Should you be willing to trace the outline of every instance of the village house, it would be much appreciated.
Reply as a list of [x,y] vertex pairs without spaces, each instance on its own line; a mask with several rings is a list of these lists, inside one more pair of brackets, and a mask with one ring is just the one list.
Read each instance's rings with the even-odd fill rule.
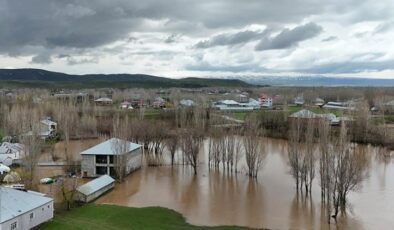
[[30,191],[22,191],[11,188],[0,186],[0,229],[8,230],[27,229],[31,229],[39,225],[52,219],[54,211],[53,199],[45,196],[46,195],[41,193]]
[[107,97],[102,97],[100,98],[99,98],[94,101],[96,105],[101,106],[111,105],[113,104],[113,100]]
[[40,136],[45,139],[49,137],[51,137],[55,135],[57,130],[57,123],[52,120],[50,119],[52,118],[47,118],[40,121]]
[[266,94],[262,93],[259,98],[259,101],[262,107],[272,107],[273,105],[273,98],[269,96]]
[[196,104],[195,103],[193,100],[187,99],[182,99],[184,100],[180,100],[179,104],[184,107],[192,107]]
[[154,108],[164,108],[166,103],[166,102],[163,98],[159,97],[156,97],[152,105],[153,105]]
[[[142,161],[142,150],[141,145],[115,138],[113,138],[108,140],[90,148],[80,153],[82,157],[81,170],[83,177],[97,177],[103,175],[109,175],[115,178],[116,174],[115,167],[116,159],[114,158],[121,156],[125,158],[124,161],[125,173],[126,175],[140,168]],[[125,151],[121,153],[117,151],[117,145],[119,144],[125,145]]]
[[303,109],[290,115],[288,120],[290,121],[288,122],[292,122],[296,120],[300,120],[302,122],[306,122],[311,119],[315,121],[314,122],[318,124],[321,120],[325,120],[329,122],[331,126],[332,125],[338,125],[340,121],[339,120],[335,115],[335,114],[330,113],[320,114],[315,113],[309,110]]
[[0,163],[0,175],[2,175],[10,172],[12,170],[7,166],[5,165]]
[[128,101],[125,101],[121,103],[120,106],[121,109],[133,109],[132,103]]
[[353,102],[351,101],[347,102],[328,102],[324,105],[321,107],[323,108],[337,110],[346,110],[350,111],[355,110],[355,106]]
[[314,101],[314,105],[320,107],[322,107],[325,103],[325,101],[321,98],[316,98]]
[[106,192],[113,188],[115,185],[115,180],[111,177],[107,175],[103,175],[85,184],[80,186],[76,189],[77,193],[74,199],[80,202],[87,203],[92,201],[96,199]]
[[4,142],[0,145],[0,163],[5,164],[3,165],[9,166],[13,164],[17,164],[21,162],[20,161],[24,156],[24,145],[18,143],[14,143]]
[[240,103],[236,101],[232,100],[223,100],[216,102],[213,103],[212,107],[219,110],[224,111],[250,111],[261,108],[259,101],[251,98],[250,97],[249,102],[245,103]]
[[300,95],[295,98],[294,99],[294,104],[298,106],[303,106],[305,102],[303,95]]

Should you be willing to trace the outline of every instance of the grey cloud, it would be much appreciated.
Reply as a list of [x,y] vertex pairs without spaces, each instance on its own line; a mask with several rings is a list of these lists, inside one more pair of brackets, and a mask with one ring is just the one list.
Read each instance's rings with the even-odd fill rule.
[[323,42],[328,42],[333,41],[338,39],[338,37],[334,36],[330,36],[321,40]]
[[388,69],[394,70],[394,60],[388,60],[384,61],[356,61],[340,62],[336,62],[319,65],[306,69],[299,69],[295,71],[308,73],[321,74],[333,74],[354,73],[358,73],[366,71],[380,71]]
[[260,39],[268,34],[268,30],[260,31],[254,31],[246,30],[241,32],[233,33],[227,33],[218,35],[206,40],[201,41],[196,44],[195,45],[196,48],[208,48],[216,46],[220,46],[231,45],[241,44]]
[[286,49],[292,47],[297,46],[299,42],[312,38],[316,36],[322,32],[322,27],[314,23],[310,23],[303,25],[299,26],[292,29],[285,29],[277,35],[273,37],[268,37],[262,40],[256,45],[255,49],[259,51],[265,50],[280,49]]
[[384,33],[389,31],[394,28],[394,21],[388,21],[390,22],[385,22],[380,24],[375,28],[374,33]]
[[172,34],[165,39],[164,42],[168,44],[173,43],[174,43],[179,39],[180,35],[173,33],[175,34]]
[[249,64],[233,65],[214,65],[205,61],[200,61],[200,62],[192,64],[186,65],[186,69],[188,70],[195,71],[201,71],[222,72],[227,72],[238,73],[247,71],[250,72],[260,72],[267,71],[267,69],[258,65],[258,64],[253,63]]
[[43,53],[36,55],[32,57],[31,62],[31,63],[42,64],[48,64],[52,62],[50,54],[46,53]]

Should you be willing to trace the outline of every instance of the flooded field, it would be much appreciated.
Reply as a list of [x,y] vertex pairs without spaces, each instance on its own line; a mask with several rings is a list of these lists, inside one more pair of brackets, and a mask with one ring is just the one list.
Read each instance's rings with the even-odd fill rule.
[[[238,225],[259,228],[284,229],[329,229],[325,217],[321,212],[323,208],[321,204],[319,183],[317,174],[314,181],[312,195],[307,198],[301,195],[297,196],[293,180],[288,171],[286,146],[287,142],[282,140],[268,139],[266,143],[268,154],[263,168],[257,180],[250,179],[242,173],[234,174],[220,171],[208,170],[205,157],[202,153],[198,176],[194,176],[192,169],[186,166],[179,166],[145,167],[127,177],[125,182],[117,185],[115,189],[96,201],[98,203],[107,203],[135,207],[160,206],[173,209],[183,214],[190,223],[200,225]],[[369,175],[357,192],[352,192],[349,197],[349,207],[346,216],[338,219],[337,225],[332,225],[331,228],[350,229],[390,229],[394,224],[394,161],[388,157],[381,157],[380,149],[368,146],[359,146],[369,152]]]

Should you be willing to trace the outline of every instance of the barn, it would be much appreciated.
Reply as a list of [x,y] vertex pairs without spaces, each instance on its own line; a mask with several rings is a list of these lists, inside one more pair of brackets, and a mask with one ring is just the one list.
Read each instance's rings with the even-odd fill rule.
[[[113,138],[108,140],[81,152],[82,159],[81,166],[81,170],[83,177],[97,177],[103,175],[109,175],[116,178],[116,165],[117,159],[121,159],[125,174],[126,175],[140,168],[142,163],[142,154],[141,145],[137,144],[124,140],[116,138]],[[121,146],[119,149],[119,145]]]
[[52,219],[54,210],[53,207],[53,199],[45,196],[45,194],[43,194],[31,191],[22,191],[11,188],[4,187],[0,186],[0,229],[9,229],[13,230],[20,229],[30,229],[35,227],[39,225]]
[[113,188],[115,184],[115,180],[111,177],[107,175],[104,175],[91,181],[85,184],[80,186],[76,189],[77,191],[76,200],[82,202],[87,203],[92,201],[96,199],[106,192]]

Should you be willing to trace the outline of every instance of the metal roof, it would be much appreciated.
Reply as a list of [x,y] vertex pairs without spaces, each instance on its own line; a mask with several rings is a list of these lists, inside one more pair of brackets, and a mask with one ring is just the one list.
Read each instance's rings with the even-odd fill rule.
[[85,184],[78,187],[77,190],[79,192],[87,196],[94,193],[107,186],[114,182],[115,180],[111,177],[107,175],[104,175],[91,181]]
[[27,192],[21,191],[14,189],[0,186],[0,223],[3,223],[18,216],[28,212],[36,208],[46,204],[53,201],[53,199],[45,196],[45,194],[34,192],[29,191]]
[[114,155],[118,154],[114,151],[114,144],[117,142],[125,142],[127,145],[128,143],[128,151],[126,152],[130,152],[140,148],[142,146],[125,140],[123,140],[116,138],[112,138],[108,140],[81,152],[81,155]]

